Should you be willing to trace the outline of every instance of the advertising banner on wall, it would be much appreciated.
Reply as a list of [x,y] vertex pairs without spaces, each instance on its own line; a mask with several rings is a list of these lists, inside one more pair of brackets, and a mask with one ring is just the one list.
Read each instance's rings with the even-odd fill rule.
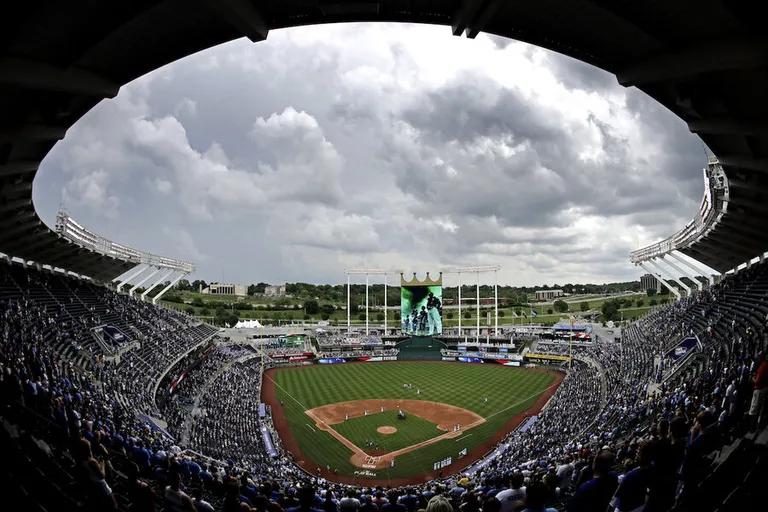
[[343,358],[321,358],[317,360],[317,363],[322,364],[337,364],[344,363],[347,361]]
[[682,340],[674,347],[667,352],[664,357],[665,357],[667,364],[675,364],[693,352],[699,345],[697,338],[693,337],[687,337]]

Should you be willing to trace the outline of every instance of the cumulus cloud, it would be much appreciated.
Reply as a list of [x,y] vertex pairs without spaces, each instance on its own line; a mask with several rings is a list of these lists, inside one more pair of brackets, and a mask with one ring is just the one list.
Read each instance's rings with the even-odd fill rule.
[[196,260],[203,278],[244,281],[341,281],[345,266],[398,267],[422,272],[448,265],[499,263],[505,268],[501,279],[516,284],[629,279],[638,274],[627,262],[627,252],[682,227],[694,212],[701,192],[701,168],[706,161],[699,141],[671,114],[637,90],[620,88],[612,75],[563,56],[521,43],[482,35],[473,41],[452,37],[444,27],[368,24],[353,24],[274,31],[266,43],[232,42],[191,56],[123,87],[117,98],[103,102],[74,126],[45,162],[35,188],[37,209],[49,220],[62,198],[76,219],[116,239],[157,252]]
[[79,173],[69,181],[62,193],[65,205],[77,207],[85,207],[98,210],[107,217],[112,218],[117,217],[120,200],[109,188],[110,175],[102,169],[94,170],[94,171]]

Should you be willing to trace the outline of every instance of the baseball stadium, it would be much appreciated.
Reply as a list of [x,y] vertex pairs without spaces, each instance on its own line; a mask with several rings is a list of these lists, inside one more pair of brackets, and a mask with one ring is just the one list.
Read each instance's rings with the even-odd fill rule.
[[[25,511],[491,512],[724,511],[758,508],[768,497],[768,265],[768,46],[764,26],[768,9],[758,2],[406,0],[144,0],[131,2],[30,2],[7,4],[0,22],[0,444],[5,501]],[[276,41],[272,53],[252,54]]]

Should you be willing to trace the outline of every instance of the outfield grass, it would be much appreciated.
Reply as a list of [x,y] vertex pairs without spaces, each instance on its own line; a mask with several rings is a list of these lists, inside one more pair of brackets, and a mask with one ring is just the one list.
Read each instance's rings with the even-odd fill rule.
[[[460,450],[473,448],[487,442],[514,416],[532,406],[540,395],[552,385],[555,377],[551,373],[491,364],[473,364],[430,362],[392,362],[388,363],[350,363],[339,365],[286,368],[270,374],[265,378],[274,378],[277,394],[294,436],[302,452],[308,459],[321,466],[328,465],[344,475],[352,475],[357,468],[350,461],[351,451],[326,432],[312,428],[313,422],[303,411],[323,405],[359,399],[403,399],[428,400],[453,405],[472,411],[485,418],[486,422],[470,430],[462,438],[444,440],[398,457],[395,468],[377,471],[376,479],[419,477],[432,471],[432,463],[449,456],[456,460]],[[363,439],[375,433],[375,422],[371,421],[369,434],[362,429],[353,435]],[[403,389],[403,383],[411,383],[414,389]]]
[[[368,443],[373,443],[372,448],[382,453],[388,453],[432,438],[444,433],[435,424],[413,415],[409,415],[406,421],[398,420],[396,411],[390,410],[385,412],[351,419],[333,426],[335,430],[351,441],[357,446],[368,452]],[[393,426],[399,430],[394,434],[381,434],[377,432],[377,428],[382,426]]]

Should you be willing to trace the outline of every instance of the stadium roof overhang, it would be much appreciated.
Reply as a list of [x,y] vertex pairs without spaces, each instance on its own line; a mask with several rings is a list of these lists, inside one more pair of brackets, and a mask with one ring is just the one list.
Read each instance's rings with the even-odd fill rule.
[[496,0],[197,0],[135,1],[129,2],[15,2],[4,6],[0,27],[0,252],[105,280],[123,272],[125,263],[95,252],[77,250],[41,222],[32,205],[32,181],[42,159],[73,123],[102,99],[114,97],[122,84],[189,54],[243,36],[255,42],[265,39],[271,29],[323,23],[361,21],[419,22],[450,26],[454,34],[474,37],[481,31],[524,41],[574,57],[614,73],[622,85],[639,87],[687,122],[692,132],[699,134],[721,161],[732,187],[728,213],[716,229],[687,249],[691,255],[713,268],[723,272],[768,250],[768,233],[763,224],[768,202],[768,45],[764,23],[768,9],[762,2],[689,0],[628,2],[590,0],[539,0],[533,3]]

